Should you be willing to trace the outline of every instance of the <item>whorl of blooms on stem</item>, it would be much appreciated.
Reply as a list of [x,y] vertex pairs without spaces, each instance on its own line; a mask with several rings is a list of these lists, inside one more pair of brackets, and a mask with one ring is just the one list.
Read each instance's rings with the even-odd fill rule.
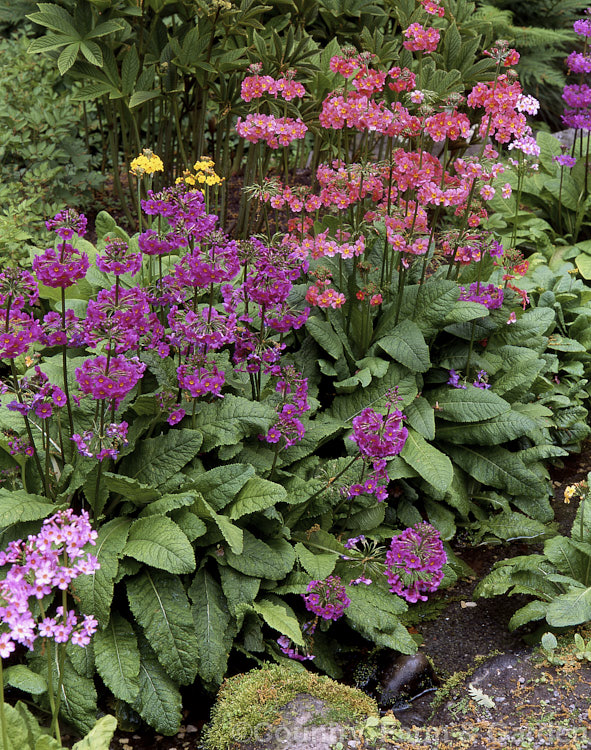
[[69,641],[81,646],[87,645],[98,624],[93,617],[85,616],[81,622],[73,611],[64,612],[62,606],[56,609],[56,616],[39,618],[35,601],[44,599],[53,589],[66,590],[72,580],[83,574],[90,574],[100,567],[95,557],[83,551],[84,545],[96,543],[97,532],[92,530],[88,515],[84,510],[78,517],[70,509],[60,512],[45,520],[39,533],[22,540],[11,541],[6,550],[0,553],[0,566],[10,566],[0,585],[0,658],[7,658],[15,649],[15,644],[22,644],[31,650],[37,637],[53,638],[57,644]]
[[285,75],[276,79],[268,75],[260,75],[263,66],[259,63],[250,66],[250,71],[253,75],[248,76],[242,81],[241,88],[241,97],[244,101],[249,102],[255,99],[261,98],[264,94],[268,94],[277,98],[278,95],[287,101],[304,97],[306,93],[305,87],[300,83],[294,80],[296,71],[292,70],[288,70]]
[[264,140],[271,149],[276,149],[282,146],[288,146],[292,141],[304,138],[308,129],[303,120],[286,117],[276,117],[272,115],[256,114],[248,114],[244,121],[239,117],[236,128],[239,135],[252,143],[257,143]]
[[4,325],[0,327],[0,358],[14,359],[18,356],[27,352],[32,343],[40,339],[42,333],[40,325],[32,316],[17,310],[10,312],[8,322],[4,321]]
[[403,46],[408,50],[418,52],[416,51],[430,53],[435,51],[440,39],[440,34],[439,30],[432,27],[426,28],[419,23],[412,23],[403,33],[407,40],[403,42]]
[[98,356],[84,361],[81,367],[76,369],[75,373],[76,379],[82,392],[96,400],[113,400],[116,408],[124,397],[135,387],[143,375],[147,366],[136,357],[128,359],[122,356],[116,356],[109,359],[105,356]]
[[157,172],[164,171],[164,166],[161,159],[149,149],[144,148],[139,156],[133,159],[130,166],[130,173],[139,178],[143,177],[145,175],[151,175]]
[[136,253],[130,252],[128,245],[125,241],[119,238],[111,238],[106,244],[102,254],[97,254],[96,259],[96,264],[99,269],[106,273],[113,273],[116,277],[129,272],[133,277],[141,268],[142,259],[140,253]]
[[478,284],[478,282],[473,282],[467,291],[465,287],[460,286],[460,295],[459,300],[464,301],[472,301],[483,305],[490,310],[497,309],[502,306],[504,299],[504,292],[501,287],[497,287],[493,284],[486,285]]
[[276,410],[278,415],[277,421],[270,429],[267,434],[259,437],[269,443],[276,444],[283,439],[285,449],[301,441],[305,433],[305,429],[299,417],[310,409],[307,399],[308,387],[307,378],[305,378],[291,366],[281,368],[281,374],[276,385],[275,391],[281,395],[281,401]]
[[309,582],[305,594],[302,594],[306,608],[323,619],[328,620],[337,620],[343,615],[345,610],[351,603],[346,593],[346,589],[339,576],[330,576],[323,581],[317,580],[313,580]]
[[88,255],[64,240],[57,252],[52,248],[48,248],[33,259],[32,269],[41,283],[53,288],[68,288],[84,277],[89,267]]
[[46,221],[46,228],[50,231],[54,231],[63,240],[71,239],[76,234],[82,238],[86,232],[87,222],[86,217],[75,210],[67,208],[61,211],[56,214],[53,219]]
[[25,299],[31,305],[35,303],[39,298],[39,290],[36,282],[32,275],[26,270],[16,267],[6,267],[0,274],[0,306],[6,307],[10,304],[11,309],[21,309],[25,303]]
[[443,579],[443,567],[448,560],[438,531],[430,523],[422,522],[408,528],[399,535],[393,538],[386,556],[386,570],[390,591],[404,597],[408,602],[427,601],[426,593],[435,592]]
[[100,462],[107,458],[111,458],[116,459],[119,453],[121,447],[128,443],[127,437],[128,423],[124,421],[120,423],[109,423],[104,426],[104,435],[97,428],[95,431],[87,430],[82,434],[76,433],[71,436],[71,440],[75,443],[79,453],[84,456],[97,459]]
[[66,345],[74,347],[79,347],[85,345],[83,325],[72,309],[66,309],[66,326],[64,331],[63,322],[60,313],[54,312],[48,313],[43,317],[41,342],[47,346],[57,346]]
[[574,167],[577,161],[576,157],[566,154],[562,154],[553,157],[553,160],[557,162],[560,167],[565,167],[570,168]]
[[370,407],[366,408],[352,420],[353,434],[350,439],[356,443],[362,455],[367,458],[383,458],[400,454],[408,436],[408,429],[401,424],[404,416],[399,409],[391,409],[399,398],[393,388],[387,395],[387,412],[386,416]]
[[21,401],[14,400],[7,404],[7,408],[24,416],[32,412],[40,419],[46,419],[52,416],[54,408],[63,408],[67,402],[66,397],[61,388],[50,383],[47,375],[41,371],[40,367],[36,366],[34,376],[25,376],[20,379],[19,386]]

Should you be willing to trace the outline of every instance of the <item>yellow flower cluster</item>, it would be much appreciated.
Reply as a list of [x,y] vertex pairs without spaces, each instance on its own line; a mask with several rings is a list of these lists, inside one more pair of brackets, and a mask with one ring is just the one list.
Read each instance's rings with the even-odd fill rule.
[[212,159],[206,156],[202,156],[193,166],[194,173],[190,170],[185,170],[182,177],[177,178],[176,183],[183,182],[190,186],[198,186],[202,185],[211,186],[216,185],[222,182],[223,178],[216,174],[214,167],[216,167]]
[[149,149],[143,149],[142,154],[135,158],[131,163],[130,173],[134,174],[136,177],[141,178],[146,174],[150,175],[156,172],[163,171],[164,167],[162,160]]
[[566,487],[564,493],[564,503],[569,504],[572,498],[578,496],[582,497],[584,493],[587,489],[587,482],[582,481]]

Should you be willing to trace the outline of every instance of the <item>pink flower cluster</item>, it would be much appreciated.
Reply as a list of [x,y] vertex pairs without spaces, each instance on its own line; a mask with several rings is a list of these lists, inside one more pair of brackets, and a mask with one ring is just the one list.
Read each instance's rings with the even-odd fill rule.
[[330,576],[323,581],[317,580],[313,580],[309,582],[305,594],[302,594],[306,608],[319,617],[326,620],[337,620],[343,615],[345,610],[351,603],[346,593],[346,589],[339,576]]
[[271,76],[256,74],[245,78],[242,82],[241,87],[241,98],[248,103],[254,99],[260,98],[265,94],[269,94],[277,98],[278,95],[287,101],[304,97],[306,93],[304,86],[293,79],[293,75],[283,76],[276,79]]
[[97,533],[91,528],[88,515],[84,510],[78,517],[69,509],[57,513],[43,523],[39,534],[29,536],[26,541],[18,540],[10,543],[5,551],[0,552],[0,566],[10,566],[0,584],[0,658],[7,658],[15,649],[15,644],[22,644],[31,650],[37,637],[53,638],[57,644],[69,641],[80,646],[87,646],[98,622],[91,616],[85,616],[81,622],[73,611],[64,612],[62,607],[56,608],[55,617],[39,617],[36,602],[50,595],[53,589],[66,590],[71,582],[80,575],[91,573],[99,568],[96,558],[82,550],[86,544],[95,544]]
[[113,401],[116,409],[127,394],[135,387],[143,375],[147,366],[136,357],[127,359],[123,356],[108,357],[104,356],[98,356],[84,361],[81,367],[76,369],[75,374],[79,386],[83,393],[97,400]]
[[408,28],[404,30],[403,34],[407,39],[402,43],[406,49],[415,52],[423,52],[430,53],[435,51],[440,39],[440,34],[439,30],[432,27],[425,28],[419,23],[414,22]]
[[422,522],[408,528],[399,535],[393,538],[386,556],[386,570],[390,591],[404,597],[408,602],[427,601],[426,593],[435,592],[443,579],[443,567],[448,560],[438,531],[430,523]]
[[305,429],[299,417],[310,409],[307,399],[308,387],[307,380],[291,366],[283,368],[275,389],[281,396],[281,401],[277,408],[278,420],[262,438],[268,443],[276,444],[283,440],[285,449],[301,441],[305,433]]
[[288,146],[292,141],[304,138],[308,128],[301,119],[295,119],[288,117],[276,117],[272,115],[258,114],[248,114],[244,120],[238,118],[236,128],[239,135],[252,143],[263,141],[272,149],[276,149],[282,146]]

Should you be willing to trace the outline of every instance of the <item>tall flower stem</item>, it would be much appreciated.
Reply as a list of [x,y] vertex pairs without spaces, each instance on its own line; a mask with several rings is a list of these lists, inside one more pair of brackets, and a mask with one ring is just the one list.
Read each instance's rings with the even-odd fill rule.
[[[70,435],[70,439],[74,431],[74,424],[67,374],[67,345],[65,342],[62,346],[62,363],[64,390],[67,402],[67,409]],[[61,291],[61,309],[62,327],[65,337],[66,333],[66,305],[65,290],[62,286]]]
[[1,733],[3,745],[4,748],[8,748],[7,724],[5,719],[4,700],[3,673],[2,659],[0,657],[0,719]]
[[[35,461],[39,476],[43,484],[44,494],[49,498],[49,490],[38,453],[34,441],[30,422],[27,414],[23,414],[23,417],[28,438],[33,450],[33,456]],[[11,360],[11,372],[15,391],[18,402],[23,405],[23,401],[15,365],[14,364],[14,360]]]

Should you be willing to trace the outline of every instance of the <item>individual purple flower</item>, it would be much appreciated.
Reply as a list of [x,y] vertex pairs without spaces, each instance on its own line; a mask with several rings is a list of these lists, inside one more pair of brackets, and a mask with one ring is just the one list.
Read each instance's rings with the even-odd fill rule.
[[346,589],[339,576],[330,576],[323,581],[317,580],[312,580],[308,585],[305,594],[302,594],[306,608],[321,618],[328,620],[337,620],[343,615],[345,610],[351,603],[346,593]]
[[47,286],[54,288],[68,288],[84,277],[89,267],[89,263],[87,254],[64,241],[57,252],[51,247],[33,258],[32,270],[36,273],[38,280]]
[[133,276],[141,269],[142,261],[141,254],[131,252],[126,242],[119,238],[112,238],[106,244],[102,254],[97,254],[96,259],[96,264],[99,269],[106,273],[112,273],[117,276],[129,273]]
[[467,387],[466,385],[461,383],[459,374],[453,369],[449,369],[449,374],[450,376],[447,383],[453,387],[459,389],[466,389]]
[[423,594],[434,592],[439,586],[443,578],[443,567],[448,560],[438,531],[429,523],[423,522],[406,529],[400,534],[392,539],[390,547],[386,554],[386,569],[384,573],[388,579],[390,591],[403,597],[412,604],[419,600],[426,601],[428,597]]
[[553,160],[557,162],[561,167],[565,167],[570,168],[574,167],[577,161],[576,157],[566,154],[562,154],[553,157]]

